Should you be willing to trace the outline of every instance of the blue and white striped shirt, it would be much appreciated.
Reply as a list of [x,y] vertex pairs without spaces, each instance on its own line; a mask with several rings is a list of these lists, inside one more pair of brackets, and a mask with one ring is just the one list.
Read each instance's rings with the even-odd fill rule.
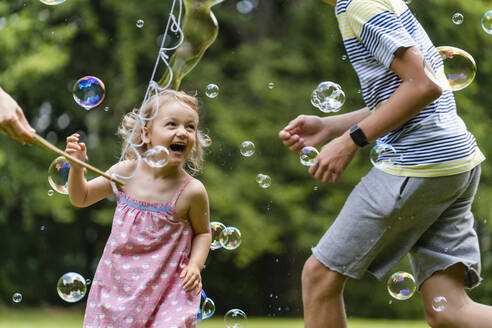
[[[428,63],[432,63],[434,71],[441,69],[443,64],[437,51],[425,31],[402,0],[337,0],[335,11],[343,41],[349,58],[359,78],[364,101],[370,110],[375,110],[391,96],[401,83],[399,77],[389,69],[397,49],[401,47],[417,47]],[[407,176],[428,177],[451,175],[469,171],[485,159],[478,147],[475,138],[467,129],[463,121],[457,114],[453,92],[444,89],[441,97],[423,109],[420,113],[398,128],[377,139],[377,143],[389,144],[394,147],[398,155],[391,165],[385,165],[382,169],[391,174]]]

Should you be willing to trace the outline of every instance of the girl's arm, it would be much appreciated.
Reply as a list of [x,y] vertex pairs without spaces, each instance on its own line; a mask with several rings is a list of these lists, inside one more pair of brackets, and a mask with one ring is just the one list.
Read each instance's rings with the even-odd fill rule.
[[[87,207],[103,199],[112,193],[113,193],[109,180],[103,177],[98,177],[89,181],[86,180],[84,174],[84,168],[76,164],[71,162],[68,181],[68,189],[70,201],[75,207]],[[79,143],[78,141],[80,136],[77,134],[73,134],[67,138],[67,145],[65,150],[68,154],[72,155],[81,160],[85,160],[86,156],[86,147],[84,143]],[[114,165],[110,170],[110,171],[114,169]]]
[[202,288],[200,272],[203,268],[210,249],[211,239],[211,234],[209,216],[209,204],[206,190],[202,183],[195,179],[186,190],[186,197],[183,197],[190,206],[188,214],[194,233],[189,264],[183,270],[180,276],[183,280],[182,284],[184,289],[188,292],[195,290],[198,295]]

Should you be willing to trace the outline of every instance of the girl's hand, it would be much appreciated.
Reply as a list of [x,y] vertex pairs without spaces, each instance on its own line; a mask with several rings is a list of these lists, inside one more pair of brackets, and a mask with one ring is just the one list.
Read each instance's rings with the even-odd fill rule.
[[[82,161],[85,161],[87,158],[86,150],[86,146],[84,143],[80,143],[78,142],[80,137],[80,135],[76,133],[66,138],[67,145],[66,146],[65,152],[68,154],[73,156]],[[70,162],[71,167],[75,166],[80,167],[80,166],[74,163]]]
[[196,289],[196,295],[200,294],[202,287],[201,277],[199,267],[191,263],[189,263],[181,272],[180,276],[183,280],[182,285],[184,290],[188,293]]

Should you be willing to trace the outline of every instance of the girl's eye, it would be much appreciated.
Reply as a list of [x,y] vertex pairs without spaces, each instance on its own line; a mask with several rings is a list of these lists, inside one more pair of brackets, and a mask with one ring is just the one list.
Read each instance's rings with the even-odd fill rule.
[[195,130],[195,126],[191,124],[187,126],[189,127],[188,128],[192,130]]
[[167,122],[166,125],[169,126],[174,126],[177,125],[173,122]]

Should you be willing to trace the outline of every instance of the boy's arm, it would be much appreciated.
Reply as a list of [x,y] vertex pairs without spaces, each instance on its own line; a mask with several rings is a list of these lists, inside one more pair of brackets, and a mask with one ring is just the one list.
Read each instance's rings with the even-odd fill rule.
[[[442,90],[427,77],[423,69],[423,57],[415,47],[409,48],[400,48],[395,52],[395,56],[391,64],[390,69],[399,76],[402,82],[389,99],[379,107],[376,111],[359,122],[359,126],[366,136],[369,142],[400,126],[416,115],[429,104],[441,95]],[[323,147],[318,157],[318,163],[312,166],[309,171],[314,178],[326,182],[336,182],[359,148],[352,140],[348,130],[346,132]]]

